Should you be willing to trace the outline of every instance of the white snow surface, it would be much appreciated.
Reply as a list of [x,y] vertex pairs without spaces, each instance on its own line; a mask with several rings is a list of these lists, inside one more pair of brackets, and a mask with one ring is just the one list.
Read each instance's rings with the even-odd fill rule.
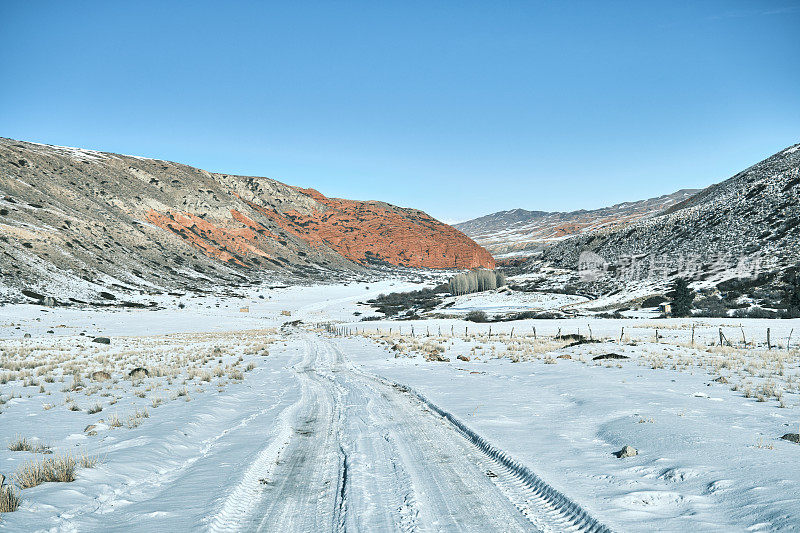
[[[243,298],[164,298],[164,310],[81,310],[22,305],[0,307],[0,357],[34,357],[36,353],[67,354],[65,361],[91,361],[89,371],[116,359],[122,367],[168,365],[171,357],[210,353],[205,369],[224,368],[225,375],[186,380],[186,373],[133,382],[120,372],[90,395],[93,384],[84,372],[85,387],[69,392],[70,378],[26,386],[22,378],[0,384],[0,471],[9,477],[37,454],[6,448],[20,435],[56,453],[94,456],[100,460],[94,468],[78,468],[73,483],[47,483],[21,490],[21,509],[0,515],[2,531],[162,531],[215,530],[350,531],[565,530],[588,516],[614,531],[794,531],[800,529],[800,447],[778,437],[797,430],[799,420],[796,353],[785,350],[791,329],[800,337],[800,321],[710,319],[694,321],[697,347],[689,346],[690,320],[608,320],[583,318],[478,324],[452,319],[359,322],[375,313],[360,303],[379,294],[420,288],[400,279],[381,282],[252,290]],[[759,349],[768,326],[779,350],[768,351],[769,362],[785,355],[783,408],[773,398],[760,401],[713,379],[720,374],[735,378],[724,351],[710,352],[721,327],[729,340],[744,336]],[[532,295],[510,305],[487,293],[459,298],[451,310],[548,309],[574,303],[562,295]],[[565,332],[589,335],[604,342],[570,347],[559,345],[544,355],[515,362],[509,351],[511,330],[531,343]],[[427,361],[420,352],[389,349],[397,343],[441,343],[450,362]],[[145,408],[149,415],[133,427],[109,428],[110,414],[123,419]],[[501,463],[435,410],[444,411],[508,462]],[[377,335],[335,336],[310,326],[329,324]],[[545,503],[522,472],[533,473],[552,492]],[[627,444],[638,449],[639,455],[621,460],[612,454]],[[630,358],[592,363],[593,356],[613,352]],[[235,380],[230,372],[251,362],[256,367]],[[689,362],[704,356],[720,363],[713,368]],[[110,347],[89,342],[96,334],[112,338]],[[87,406],[101,402],[103,411],[88,415]],[[302,319],[300,327],[280,329],[280,325]],[[429,337],[409,339],[410,327]],[[146,359],[149,352],[160,354],[160,363]],[[754,376],[753,387],[772,378]],[[0,376],[22,370],[0,367]],[[385,336],[390,327],[405,338]]]

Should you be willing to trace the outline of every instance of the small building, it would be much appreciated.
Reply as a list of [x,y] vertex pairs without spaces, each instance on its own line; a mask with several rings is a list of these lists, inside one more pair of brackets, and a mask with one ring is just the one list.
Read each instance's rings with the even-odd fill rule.
[[672,314],[671,306],[671,302],[664,302],[660,304],[659,305],[659,311],[665,316],[671,316]]
[[241,307],[239,311],[243,313],[248,313],[249,311],[249,306],[245,307]]

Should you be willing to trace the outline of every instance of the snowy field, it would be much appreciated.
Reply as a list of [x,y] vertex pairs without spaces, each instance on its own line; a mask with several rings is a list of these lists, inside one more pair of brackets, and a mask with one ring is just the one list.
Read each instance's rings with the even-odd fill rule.
[[[376,314],[361,303],[379,294],[421,287],[399,279],[372,283],[251,290],[241,298],[164,298],[160,310],[81,310],[22,305],[0,307],[0,472],[21,499],[18,510],[0,515],[0,531],[120,531],[124,530],[301,531],[563,531],[792,531],[800,529],[800,446],[780,437],[798,431],[800,417],[800,320],[562,319],[476,324],[454,318],[410,321],[360,320]],[[528,293],[514,301],[488,294],[459,297],[447,311],[555,309],[577,303],[572,297]],[[618,458],[613,454],[628,444],[639,451],[634,457]],[[92,341],[97,335],[110,338],[109,345]]]

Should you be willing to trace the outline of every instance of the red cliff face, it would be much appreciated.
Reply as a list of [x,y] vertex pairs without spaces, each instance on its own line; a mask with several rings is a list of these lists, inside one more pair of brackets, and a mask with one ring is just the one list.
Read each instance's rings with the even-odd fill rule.
[[247,215],[236,209],[230,209],[230,218],[211,220],[183,212],[160,213],[151,209],[147,216],[148,221],[177,235],[209,257],[240,266],[252,266],[260,264],[259,258],[266,259],[281,255],[279,243],[284,244],[287,235],[313,249],[333,250],[345,258],[360,264],[383,262],[400,266],[443,269],[448,268],[459,269],[481,267],[495,268],[495,261],[489,253],[460,232],[420,211],[400,208],[379,202],[365,202],[328,198],[313,189],[293,189],[312,199],[314,208],[300,211],[291,208],[280,210],[237,197]]
[[367,262],[373,257],[395,265],[432,268],[466,268],[485,267],[494,268],[495,262],[489,253],[459,231],[430,217],[421,211],[400,208],[379,202],[365,202],[328,198],[313,189],[297,189],[325,206],[327,210],[307,215],[289,212],[284,213],[284,217],[292,222],[296,229],[309,239],[323,241],[344,256],[361,263]]

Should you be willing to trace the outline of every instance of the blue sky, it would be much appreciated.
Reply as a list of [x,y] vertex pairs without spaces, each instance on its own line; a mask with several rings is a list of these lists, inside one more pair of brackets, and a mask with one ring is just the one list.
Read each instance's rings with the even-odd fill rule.
[[0,136],[168,159],[215,171],[272,177],[293,185],[315,187],[328,196],[379,200],[422,209],[449,223],[505,209],[573,210],[650,197],[719,181],[800,139],[800,0],[765,1],[563,2],[546,1],[426,2],[68,2],[0,1]]

